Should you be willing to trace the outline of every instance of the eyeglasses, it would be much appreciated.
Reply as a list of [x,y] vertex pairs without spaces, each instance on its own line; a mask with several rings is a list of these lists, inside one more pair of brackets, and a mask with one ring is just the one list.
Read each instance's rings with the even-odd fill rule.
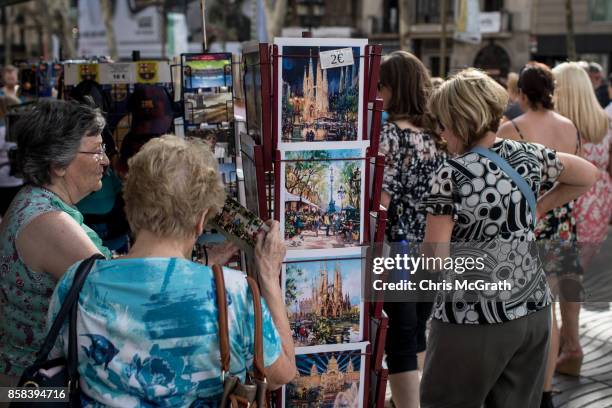
[[102,142],[99,149],[93,152],[87,151],[78,151],[78,153],[84,154],[88,154],[93,155],[94,161],[95,159],[98,163],[104,160],[104,158],[107,158],[106,153],[106,145]]

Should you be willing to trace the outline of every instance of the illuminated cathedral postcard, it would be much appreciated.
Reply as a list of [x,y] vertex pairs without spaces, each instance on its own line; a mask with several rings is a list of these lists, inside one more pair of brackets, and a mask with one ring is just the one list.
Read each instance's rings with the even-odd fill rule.
[[359,408],[363,406],[363,388],[365,377],[365,343],[359,347],[351,349],[341,348],[337,350],[296,355],[296,363],[298,374],[295,379],[284,387],[283,407]]
[[280,54],[278,82],[279,95],[278,100],[278,112],[279,146],[285,143],[339,141],[348,141],[361,140],[364,78],[362,60],[367,40],[353,39],[283,38],[277,38],[274,43],[278,45]]
[[283,267],[284,296],[291,329],[296,347],[359,342],[363,339],[363,304],[361,299],[362,283],[362,263],[361,252],[358,248],[353,254],[335,258],[325,257],[314,259],[293,259],[286,262]]
[[[281,232],[284,236],[288,250],[320,249],[341,248],[361,245],[363,233],[364,182],[365,148],[341,149],[328,148],[324,150],[285,150],[281,152],[281,177],[282,183],[280,200],[284,210],[280,213]],[[325,145],[360,144],[363,142],[331,142]]]

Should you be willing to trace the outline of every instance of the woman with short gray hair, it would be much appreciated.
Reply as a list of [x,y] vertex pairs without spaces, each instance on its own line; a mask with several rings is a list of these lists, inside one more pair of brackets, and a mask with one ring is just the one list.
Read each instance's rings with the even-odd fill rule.
[[74,205],[90,193],[100,189],[105,167],[109,165],[101,135],[105,121],[100,111],[89,106],[67,101],[42,101],[33,110],[25,114],[15,125],[18,149],[18,161],[25,184],[11,204],[0,226],[0,306],[3,311],[3,318],[0,322],[0,386],[15,385],[23,369],[32,363],[44,337],[45,323],[49,302],[57,281],[71,264],[100,252],[107,257],[111,255],[95,232],[83,224],[83,217]]

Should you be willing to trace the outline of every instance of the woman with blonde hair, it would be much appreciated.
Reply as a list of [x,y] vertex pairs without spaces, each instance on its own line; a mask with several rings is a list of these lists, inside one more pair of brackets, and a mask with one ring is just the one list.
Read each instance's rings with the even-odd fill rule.
[[[521,108],[525,113],[517,118],[503,124],[498,131],[498,137],[541,144],[554,151],[578,155],[582,144],[580,134],[571,120],[554,111],[555,78],[547,65],[536,62],[529,62],[519,72],[519,101]],[[557,277],[581,276],[582,270],[577,254],[577,238],[576,225],[573,209],[574,202],[570,201],[542,215],[538,222],[535,232],[537,238],[546,249],[547,257],[545,265],[546,274],[555,282],[554,288],[558,288],[558,282],[570,283],[568,279],[557,281]],[[555,309],[553,308],[551,344],[546,378],[542,395],[543,407],[552,407],[552,381],[555,369],[559,345],[559,340]],[[554,183],[546,182],[542,187],[541,194],[553,188]]]
[[[213,154],[204,141],[183,139],[167,135],[150,141],[129,161],[130,170],[124,190],[127,217],[136,238],[126,257],[113,260],[97,260],[83,285],[78,302],[78,368],[80,376],[81,400],[84,406],[132,407],[149,406],[216,406],[221,399],[225,374],[221,370],[218,316],[219,310],[212,268],[191,261],[192,250],[206,223],[224,205],[225,193]],[[263,369],[270,389],[274,389],[290,381],[295,376],[294,347],[279,282],[280,270],[285,251],[277,222],[268,222],[269,232],[257,236],[254,265],[258,272],[262,302]],[[230,352],[229,373],[244,380],[253,363],[255,306],[244,273],[224,267],[223,276],[228,303],[227,312]],[[78,263],[66,272],[53,293],[48,323],[52,323],[71,285]],[[65,324],[52,354],[66,356],[68,352],[68,330]]]
[[[606,113],[600,106],[594,92],[588,75],[578,63],[568,62],[559,65],[553,69],[556,85],[554,97],[556,112],[570,119],[576,126],[584,142],[581,151],[581,156],[593,164],[599,169],[597,181],[588,191],[577,199],[574,208],[574,216],[576,220],[577,235],[581,250],[581,263],[585,269],[607,235],[608,227],[606,222],[612,214],[612,163],[610,159],[610,151],[612,147],[612,134],[610,130],[610,121]],[[560,331],[561,352],[557,362],[557,371],[572,375],[579,375],[583,354],[579,339],[578,326],[580,303],[560,301],[562,324]]]
[[[570,154],[555,151],[539,144],[497,138],[496,133],[508,99],[506,90],[481,71],[467,68],[448,80],[430,97],[430,110],[437,118],[449,151],[456,154],[437,170],[429,196],[422,201],[428,213],[425,236],[426,256],[445,259],[451,255],[449,244],[453,243],[453,257],[466,250],[466,256],[481,260],[483,267],[466,268],[460,273],[444,267],[437,282],[448,283],[436,295],[421,390],[421,407],[515,407],[536,408],[540,406],[550,328],[550,292],[537,250],[533,251],[535,223],[537,216],[566,203],[589,189],[596,179],[596,168],[585,160]],[[484,282],[501,284],[472,290],[461,289],[461,284]],[[553,188],[535,200],[546,183],[554,184]]]

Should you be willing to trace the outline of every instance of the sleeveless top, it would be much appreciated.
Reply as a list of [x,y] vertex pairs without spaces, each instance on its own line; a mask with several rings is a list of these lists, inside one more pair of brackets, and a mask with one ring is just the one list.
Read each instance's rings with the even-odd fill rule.
[[0,373],[15,376],[21,375],[22,371],[32,363],[45,335],[45,326],[49,302],[57,283],[50,274],[34,271],[23,263],[16,248],[16,240],[23,228],[40,215],[55,211],[63,211],[72,217],[81,227],[101,253],[108,258],[112,255],[92,229],[83,224],[83,217],[78,210],[68,205],[52,192],[42,188],[28,185],[21,189],[11,204],[0,227],[0,308],[2,316],[0,323]]
[[608,224],[604,221],[610,219],[612,212],[612,178],[608,172],[608,168],[610,160],[610,150],[612,146],[612,131],[609,131],[605,138],[599,144],[587,143],[583,144],[583,157],[597,167],[599,171],[596,183],[592,186],[590,190],[577,199],[574,210],[577,226],[578,240],[581,245],[582,253],[587,252],[584,250],[596,251],[600,245],[605,240],[608,233]]

